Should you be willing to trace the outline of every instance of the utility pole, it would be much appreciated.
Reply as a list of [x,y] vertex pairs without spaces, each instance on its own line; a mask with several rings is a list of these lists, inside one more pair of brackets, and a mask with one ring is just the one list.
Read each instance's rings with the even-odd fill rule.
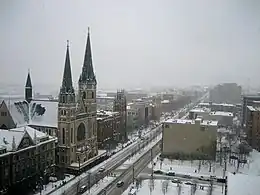
[[154,165],[153,158],[152,148],[151,151],[151,158],[152,168],[152,172],[151,175],[153,179],[153,169]]
[[134,170],[134,163],[132,167],[133,169],[133,174],[132,172],[133,176],[132,180],[133,178],[133,185],[134,183],[135,178],[134,173],[135,173]]
[[91,186],[91,179],[90,181],[91,177],[90,179],[91,173],[89,171],[88,176],[88,182],[89,188],[89,192],[90,194]]

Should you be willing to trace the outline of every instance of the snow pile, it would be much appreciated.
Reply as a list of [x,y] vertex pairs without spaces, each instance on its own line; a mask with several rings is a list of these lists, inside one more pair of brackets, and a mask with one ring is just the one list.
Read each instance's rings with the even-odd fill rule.
[[255,195],[259,194],[260,188],[259,183],[260,185],[260,178],[259,176],[255,176],[242,174],[235,174],[229,173],[228,176],[228,195]]
[[253,150],[250,154],[250,160],[249,158],[250,165],[249,169],[248,174],[254,176],[260,176],[260,153],[255,150]]

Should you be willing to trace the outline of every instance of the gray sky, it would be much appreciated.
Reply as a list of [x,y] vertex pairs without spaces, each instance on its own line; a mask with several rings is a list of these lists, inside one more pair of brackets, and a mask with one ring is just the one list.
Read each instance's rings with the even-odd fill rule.
[[50,84],[58,88],[61,84],[65,58],[66,40],[69,39],[71,43],[71,58],[74,83],[77,83],[83,61],[83,56],[85,49],[87,27],[90,26],[91,30],[92,51],[94,67],[98,81],[98,86],[102,88],[136,87],[157,85],[178,86],[198,84],[211,84],[219,82],[234,82],[245,83],[249,77],[252,85],[259,83],[260,63],[260,1],[256,0],[145,0],[48,0],[42,1],[28,0],[0,0],[0,24],[1,28],[0,35],[0,60],[1,72],[0,83],[16,83],[24,84],[28,68],[31,69],[33,84]]

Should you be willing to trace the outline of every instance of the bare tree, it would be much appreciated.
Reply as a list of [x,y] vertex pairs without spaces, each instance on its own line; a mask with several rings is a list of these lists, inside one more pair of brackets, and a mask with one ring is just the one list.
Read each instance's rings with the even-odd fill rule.
[[193,183],[195,184],[191,185],[191,195],[195,195],[197,188],[197,183]]
[[208,189],[208,191],[207,195],[212,195],[213,189],[213,183],[211,179],[210,185]]
[[154,179],[152,177],[149,181],[149,186],[150,194],[154,189]]
[[[77,195],[79,193],[80,187],[80,183],[81,179],[79,178],[78,177],[77,186]],[[64,193],[65,195],[65,192]]]
[[170,181],[166,180],[162,182],[162,191],[164,195],[167,193],[168,189],[169,182]]
[[177,185],[177,191],[178,195],[181,195],[182,190],[182,186],[179,182]]

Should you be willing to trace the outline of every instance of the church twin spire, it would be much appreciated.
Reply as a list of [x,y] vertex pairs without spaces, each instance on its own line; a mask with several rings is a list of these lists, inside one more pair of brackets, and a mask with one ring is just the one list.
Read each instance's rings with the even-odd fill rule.
[[[91,45],[90,40],[90,36],[89,27],[88,29],[87,42],[86,47],[83,65],[81,74],[79,78],[79,83],[87,83],[92,82],[90,83],[96,84],[96,79],[93,68],[92,60]],[[70,62],[69,47],[69,41],[67,41],[67,47],[65,63],[64,71],[63,76],[62,84],[60,92],[63,93],[74,93],[74,91],[72,79],[71,66]]]
[[69,42],[67,39],[67,48],[65,62],[63,77],[61,89],[61,91],[59,92],[64,93],[74,93],[73,83],[72,80],[71,67],[70,63],[69,46]]
[[89,27],[88,29],[88,33],[86,47],[85,52],[84,61],[82,69],[82,72],[79,79],[79,83],[86,83],[91,82],[95,84],[96,84],[96,79],[93,68],[92,59],[91,47],[90,36]]

